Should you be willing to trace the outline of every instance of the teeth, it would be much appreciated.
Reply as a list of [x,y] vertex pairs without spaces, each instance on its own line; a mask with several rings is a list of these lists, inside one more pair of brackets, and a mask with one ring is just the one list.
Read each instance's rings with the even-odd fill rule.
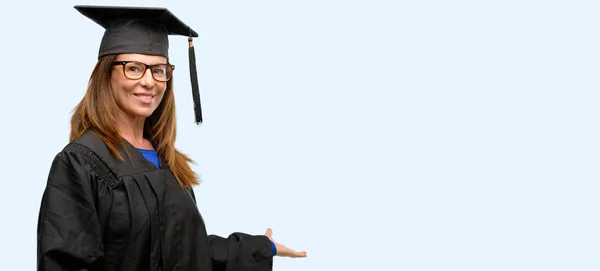
[[149,99],[153,97],[154,96],[144,95],[138,95],[138,97],[145,99]]

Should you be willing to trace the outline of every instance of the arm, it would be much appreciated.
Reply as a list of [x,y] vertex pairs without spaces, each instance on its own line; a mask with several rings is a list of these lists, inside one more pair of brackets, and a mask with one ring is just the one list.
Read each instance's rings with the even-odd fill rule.
[[[233,233],[227,239],[216,235],[209,235],[208,240],[210,247],[212,261],[213,271],[244,271],[248,270],[265,271],[272,271],[273,257],[276,254],[275,245],[266,235],[251,235],[243,233]],[[193,188],[188,188],[191,198],[196,202],[195,194]]]
[[103,264],[101,260],[103,256],[102,232],[96,211],[92,184],[94,180],[80,157],[72,153],[61,152],[56,157],[52,164],[41,204],[38,222],[37,235],[37,271],[101,270]]
[[271,242],[265,235],[251,235],[243,233],[233,233],[228,238],[224,238],[214,235],[209,235],[209,241],[214,271],[245,271],[247,270],[268,271],[272,270],[273,260],[273,254]]

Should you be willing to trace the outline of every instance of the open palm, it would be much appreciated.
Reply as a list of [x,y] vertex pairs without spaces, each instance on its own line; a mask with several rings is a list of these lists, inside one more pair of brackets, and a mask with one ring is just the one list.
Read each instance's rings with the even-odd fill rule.
[[268,228],[265,234],[271,241],[275,244],[277,252],[277,256],[285,257],[298,258],[302,258],[307,257],[307,253],[304,251],[296,251],[274,241],[272,237],[272,229]]

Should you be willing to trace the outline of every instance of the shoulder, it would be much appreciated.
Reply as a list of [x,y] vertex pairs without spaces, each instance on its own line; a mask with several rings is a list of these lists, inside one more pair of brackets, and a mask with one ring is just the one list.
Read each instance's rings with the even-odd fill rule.
[[52,164],[51,171],[60,170],[67,170],[77,174],[77,172],[81,173],[80,170],[91,170],[95,164],[99,163],[95,160],[99,160],[92,150],[87,146],[79,142],[73,141],[64,146],[62,150],[57,153]]
[[90,130],[78,138],[77,138],[70,143],[64,148],[67,148],[75,146],[83,146],[90,150],[100,150],[103,148],[107,148],[105,144],[101,139],[94,131]]
[[90,130],[84,134],[80,137],[74,140],[64,147],[63,152],[76,154],[82,157],[87,162],[98,162],[93,160],[100,160],[106,163],[110,163],[114,158],[110,151],[104,142],[94,131]]
[[111,183],[116,182],[116,177],[113,170],[106,164],[111,162],[105,159],[112,157],[108,154],[108,150],[103,142],[94,132],[90,131],[66,145],[56,156],[53,165],[53,171],[57,168],[67,168],[75,174],[77,173],[81,174],[84,172],[93,175],[106,182]]
[[87,164],[93,159],[95,155],[93,149],[98,147],[99,142],[96,142],[95,138],[102,142],[95,134],[95,133],[90,131],[66,145],[57,155],[55,159],[64,160],[70,160],[69,162],[77,164]]

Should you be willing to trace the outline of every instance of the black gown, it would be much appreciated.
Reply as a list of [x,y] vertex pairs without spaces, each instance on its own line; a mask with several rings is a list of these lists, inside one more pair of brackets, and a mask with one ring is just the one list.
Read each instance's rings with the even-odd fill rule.
[[193,190],[184,188],[179,185],[167,165],[160,161],[160,169],[143,157],[141,153],[129,143],[125,143],[131,159],[123,151],[125,160],[117,160],[95,133],[90,132],[67,145],[54,159],[42,199],[38,223],[37,270],[44,271],[65,270],[120,270],[129,271],[138,270],[227,271],[272,270],[273,256],[270,242],[266,236],[234,233],[227,238],[207,234],[204,222],[196,205]]

